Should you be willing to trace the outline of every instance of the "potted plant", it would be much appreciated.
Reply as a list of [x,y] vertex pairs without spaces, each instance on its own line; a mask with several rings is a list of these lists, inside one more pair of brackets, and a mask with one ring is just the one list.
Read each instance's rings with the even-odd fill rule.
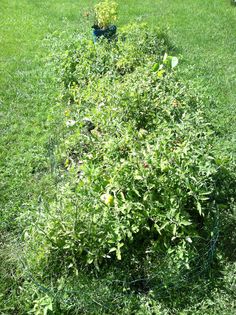
[[92,28],[93,28],[93,33],[94,39],[95,41],[102,36],[109,39],[113,38],[115,36],[117,28],[116,27],[113,23],[117,20],[117,11],[118,5],[116,1],[104,0],[95,5],[94,9],[95,15],[95,23]]

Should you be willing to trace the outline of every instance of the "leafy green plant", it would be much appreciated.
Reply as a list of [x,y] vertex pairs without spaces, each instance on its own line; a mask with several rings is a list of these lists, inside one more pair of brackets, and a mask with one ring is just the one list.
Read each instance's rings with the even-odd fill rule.
[[96,4],[94,8],[95,14],[95,20],[96,20],[95,24],[98,25],[99,28],[104,29],[111,25],[113,23],[117,20],[117,9],[118,5],[116,1],[106,0],[105,0]]
[[48,296],[44,296],[44,297],[39,298],[34,301],[34,305],[33,309],[29,312],[29,314],[42,315],[42,314],[45,315],[54,314],[53,311],[53,303],[52,298]]
[[167,52],[166,54],[165,52],[162,63],[156,63],[153,67],[153,71],[157,71],[157,75],[160,77],[163,76],[163,75],[166,71],[174,69],[178,64],[178,58],[175,56],[168,56]]
[[[215,181],[220,167],[212,154],[211,139],[213,133],[202,112],[203,98],[196,90],[180,81],[177,74],[171,70],[177,63],[177,59],[166,55],[169,45],[168,40],[164,33],[157,30],[151,32],[143,25],[133,25],[123,28],[116,43],[112,43],[102,40],[98,45],[94,45],[88,40],[81,38],[62,54],[59,71],[65,87],[63,99],[65,100],[65,124],[68,130],[65,140],[57,150],[57,157],[64,179],[58,189],[57,201],[49,205],[49,209],[40,215],[34,227],[29,234],[29,260],[36,270],[43,267],[49,274],[55,270],[59,273],[78,273],[81,267],[101,269],[110,264],[130,265],[130,277],[137,277],[138,273],[144,273],[146,278],[159,271],[159,276],[165,284],[181,272],[194,268],[194,257],[198,255],[199,244],[207,243],[210,236],[210,231],[205,223],[216,210],[215,197],[217,190]],[[158,76],[152,69],[154,63],[164,64],[166,71],[165,76]],[[164,261],[166,272],[160,272]]]

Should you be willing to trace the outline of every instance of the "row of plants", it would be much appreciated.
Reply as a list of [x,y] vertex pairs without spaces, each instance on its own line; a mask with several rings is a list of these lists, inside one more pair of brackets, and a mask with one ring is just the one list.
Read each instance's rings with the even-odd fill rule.
[[[148,30],[145,24],[134,24],[120,28],[118,36],[113,42],[101,37],[96,45],[84,36],[74,36],[58,56],[56,52],[54,61],[62,87],[60,106],[64,107],[64,118],[65,132],[64,139],[56,149],[58,191],[56,200],[40,208],[35,224],[28,227],[25,232],[26,254],[26,265],[34,282],[50,288],[47,292],[50,298],[39,295],[34,306],[35,311],[44,306],[62,313],[71,312],[89,314],[100,314],[111,313],[118,309],[122,313],[139,312],[144,306],[142,296],[148,294],[147,310],[157,309],[156,300],[161,291],[183,286],[183,279],[199,278],[207,272],[213,258],[209,253],[214,250],[211,239],[216,242],[215,219],[221,210],[230,209],[231,198],[229,190],[225,196],[224,185],[228,179],[224,161],[214,156],[212,152],[212,139],[214,133],[204,116],[204,98],[196,88],[181,81],[175,69],[179,59],[168,55],[173,49],[166,33],[158,29]],[[121,304],[128,299],[130,306]],[[83,290],[94,296],[90,299]]]
[[53,47],[49,66],[55,70],[61,89],[61,95],[51,112],[63,112],[63,137],[55,146],[52,171],[57,185],[56,198],[50,202],[40,199],[39,211],[28,217],[22,216],[19,220],[24,221],[24,254],[20,294],[25,302],[24,311],[35,314],[165,314],[178,313],[182,303],[189,303],[185,289],[194,290],[196,280],[201,284],[208,281],[209,274],[213,272],[212,266],[217,264],[215,253],[222,214],[230,213],[233,206],[235,190],[235,178],[228,168],[229,160],[214,155],[212,143],[214,132],[204,114],[205,99],[202,90],[180,78],[175,50],[165,31],[155,28],[150,30],[146,24],[132,24],[120,28],[117,34],[115,25],[117,4],[106,0],[95,6],[96,21],[92,41],[88,36],[75,34],[68,38],[61,37],[49,38],[49,45]]

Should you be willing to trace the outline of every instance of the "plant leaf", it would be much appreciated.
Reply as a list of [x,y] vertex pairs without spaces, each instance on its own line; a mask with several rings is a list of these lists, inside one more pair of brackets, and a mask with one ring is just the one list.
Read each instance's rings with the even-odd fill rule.
[[171,67],[174,68],[178,65],[178,61],[179,62],[177,57],[172,57],[171,62]]

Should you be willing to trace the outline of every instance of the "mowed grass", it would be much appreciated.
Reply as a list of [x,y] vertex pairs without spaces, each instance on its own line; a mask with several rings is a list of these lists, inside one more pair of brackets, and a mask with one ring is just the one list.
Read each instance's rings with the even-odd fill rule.
[[[0,145],[0,231],[2,235],[0,243],[5,251],[5,237],[9,239],[9,234],[13,234],[13,239],[17,239],[23,227],[18,227],[17,216],[24,214],[27,222],[27,212],[36,210],[41,198],[53,198],[54,190],[54,181],[51,175],[51,163],[53,152],[53,144],[60,127],[60,122],[55,119],[56,113],[52,111],[58,95],[57,81],[51,76],[51,72],[43,60],[50,52],[42,44],[45,37],[55,31],[76,32],[89,31],[91,22],[83,17],[83,13],[93,6],[94,1],[63,0],[33,1],[2,0],[0,6]],[[170,36],[182,57],[179,68],[187,80],[192,80],[202,85],[214,102],[209,100],[206,104],[206,112],[217,132],[215,144],[216,149],[235,156],[236,150],[236,38],[236,8],[230,4],[230,0],[144,0],[124,0],[120,1],[119,25],[135,21],[146,21],[150,27],[157,25],[169,29]],[[14,274],[8,278],[4,276],[0,280],[0,292],[10,286]],[[225,312],[221,310],[221,314],[230,314]]]
[[[50,70],[44,65],[44,59],[49,53],[43,45],[42,41],[48,33],[65,29],[69,31],[81,29],[82,9],[82,2],[74,1],[24,1],[4,1],[1,4],[0,18],[1,22],[0,51],[0,100],[1,104],[0,113],[0,165],[1,169],[0,176],[0,199],[2,220],[1,225],[13,227],[13,223],[10,218],[14,220],[17,216],[16,214],[31,208],[35,205],[35,201],[45,190],[49,195],[52,191],[51,182],[49,175],[49,160],[50,146],[49,139],[54,138],[55,130],[47,121],[57,97],[57,92],[55,82],[51,76]],[[46,176],[42,180],[42,174]]]

